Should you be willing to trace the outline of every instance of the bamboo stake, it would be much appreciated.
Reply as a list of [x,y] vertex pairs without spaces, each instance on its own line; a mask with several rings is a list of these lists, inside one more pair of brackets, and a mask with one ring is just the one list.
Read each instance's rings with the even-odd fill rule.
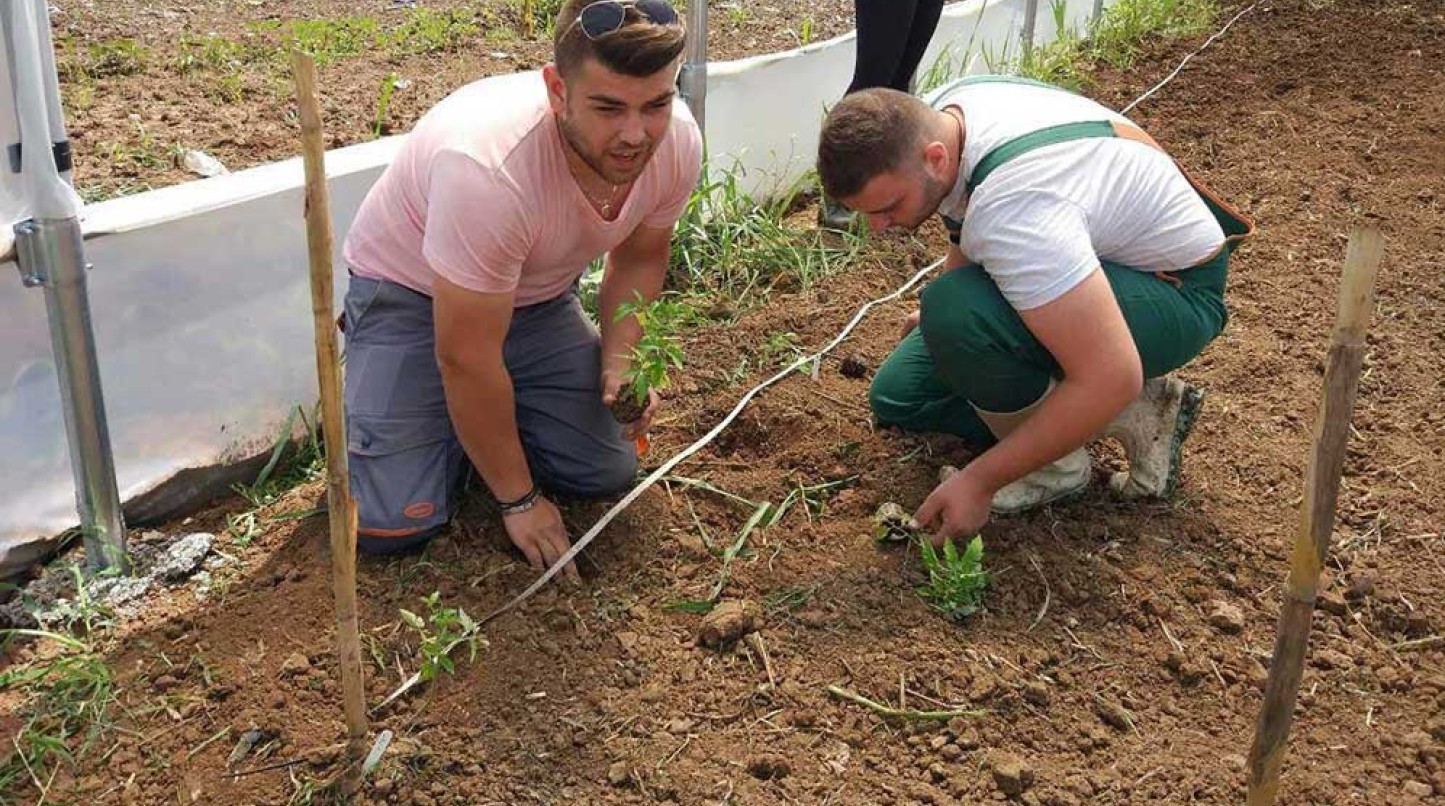
[[365,708],[358,626],[356,583],[356,509],[349,490],[349,475],[341,391],[341,378],[332,307],[333,289],[333,242],[324,161],[324,148],[313,58],[299,51],[293,51],[292,60],[302,133],[306,185],[305,205],[317,366],[326,452],[332,571],[337,629],[337,651],[341,670],[347,738],[340,788],[348,795],[360,789],[368,728]]
[[1302,672],[1320,575],[1329,549],[1352,412],[1365,352],[1365,338],[1373,308],[1375,279],[1383,248],[1379,229],[1370,226],[1353,231],[1350,237],[1340,291],[1337,320],[1328,355],[1323,392],[1306,479],[1300,528],[1296,537],[1270,671],[1249,760],[1247,806],[1269,806],[1274,803]]

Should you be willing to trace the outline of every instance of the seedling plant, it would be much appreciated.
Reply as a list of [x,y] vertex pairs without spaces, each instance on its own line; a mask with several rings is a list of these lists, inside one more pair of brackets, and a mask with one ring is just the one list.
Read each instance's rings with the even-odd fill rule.
[[665,388],[671,384],[670,372],[683,366],[683,354],[677,332],[693,314],[691,306],[662,297],[648,303],[638,294],[635,299],[621,304],[615,316],[616,322],[633,315],[643,332],[630,354],[630,366],[624,376],[624,385],[612,407],[613,416],[619,423],[628,424],[638,420],[645,409],[651,391]]
[[990,578],[983,566],[984,545],[981,536],[974,536],[961,553],[950,538],[944,541],[941,554],[926,538],[919,541],[921,559],[929,581],[916,590],[929,605],[954,621],[961,621],[979,610]]
[[422,659],[419,675],[423,682],[432,680],[440,673],[454,674],[455,666],[450,654],[458,646],[466,646],[468,653],[468,662],[474,661],[479,646],[485,642],[478,634],[478,625],[463,609],[444,606],[440,601],[440,592],[435,592],[421,599],[426,608],[426,617],[405,609],[400,610],[401,620],[418,632],[421,641],[420,652]]

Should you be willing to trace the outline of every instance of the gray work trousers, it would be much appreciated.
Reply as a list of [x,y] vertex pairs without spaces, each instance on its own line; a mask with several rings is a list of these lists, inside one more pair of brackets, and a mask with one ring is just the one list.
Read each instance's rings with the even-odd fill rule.
[[[436,356],[432,300],[399,284],[351,276],[344,306],[346,408],[351,489],[358,506],[358,548],[362,553],[383,554],[416,549],[428,542],[454,514],[470,465],[451,422]],[[586,317],[575,292],[551,300],[515,309],[504,344],[504,361],[513,383],[518,434],[534,478],[545,491],[580,497],[606,496],[626,490],[637,474],[636,450],[600,399],[600,334]]]

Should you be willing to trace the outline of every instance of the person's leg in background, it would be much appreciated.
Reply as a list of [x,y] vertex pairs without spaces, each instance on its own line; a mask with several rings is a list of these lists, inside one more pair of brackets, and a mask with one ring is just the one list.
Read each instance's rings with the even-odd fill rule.
[[[844,95],[874,87],[892,87],[910,46],[915,15],[920,5],[929,6],[936,0],[854,0],[856,27],[856,46],[855,69],[852,80]],[[846,230],[852,225],[852,212],[824,194],[820,201],[819,222],[824,228]],[[936,14],[932,24],[936,27]]]
[[888,86],[903,92],[912,92],[912,87],[916,72],[939,23],[945,0],[918,0],[907,36],[907,41],[892,78]]

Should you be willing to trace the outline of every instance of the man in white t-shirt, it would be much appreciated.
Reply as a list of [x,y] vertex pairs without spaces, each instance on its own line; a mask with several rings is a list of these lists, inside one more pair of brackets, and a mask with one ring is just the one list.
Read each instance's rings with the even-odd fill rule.
[[[347,337],[346,398],[351,485],[358,503],[358,547],[366,553],[389,553],[423,546],[452,516],[469,461],[498,502],[508,535],[535,568],[554,563],[571,545],[551,495],[598,496],[622,492],[634,481],[638,462],[632,438],[644,432],[657,399],[634,426],[624,430],[607,408],[619,395],[640,330],[634,317],[615,318],[621,303],[658,296],[667,272],[673,229],[698,181],[702,134],[674,90],[686,34],[676,13],[664,0],[567,0],[557,17],[554,62],[537,72],[483,79],[457,91],[426,113],[363,203],[344,245],[351,276],[343,322]],[[599,295],[600,334],[583,313],[575,285],[590,261],[608,255]]]
[[1016,513],[1082,491],[1091,479],[1086,443],[1100,435],[1120,439],[1130,466],[1110,480],[1115,491],[1132,498],[1168,496],[1177,484],[1181,444],[1193,424],[1203,395],[1169,373],[1193,359],[1226,325],[1224,294],[1229,254],[1254,229],[1250,222],[1186,175],[1150,137],[1125,118],[1088,99],[1046,84],[1000,75],[957,80],[923,100],[888,89],[851,94],[830,111],[821,136],[818,168],[825,192],[868,218],[871,227],[915,229],[934,213],[941,214],[951,237],[943,274],[924,290],[920,310],[906,320],[903,340],[875,377],[869,399],[879,422],[912,430],[954,433],[983,452],[939,485],[914,516],[939,538],[974,534],[993,513]]

